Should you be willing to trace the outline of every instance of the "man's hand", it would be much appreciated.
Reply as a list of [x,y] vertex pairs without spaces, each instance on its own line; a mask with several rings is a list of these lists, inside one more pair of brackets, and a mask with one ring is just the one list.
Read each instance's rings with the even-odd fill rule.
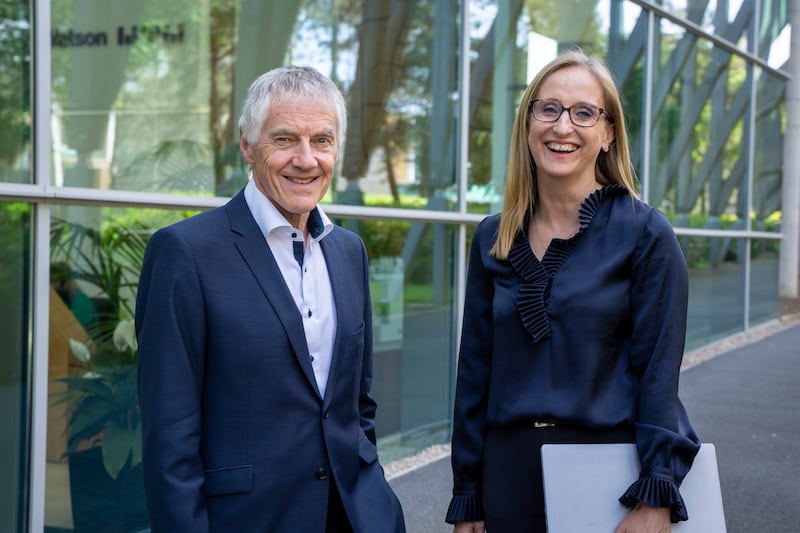
[[615,530],[615,533],[671,533],[670,509],[665,507],[652,507],[640,502],[638,502],[634,508],[622,521]]

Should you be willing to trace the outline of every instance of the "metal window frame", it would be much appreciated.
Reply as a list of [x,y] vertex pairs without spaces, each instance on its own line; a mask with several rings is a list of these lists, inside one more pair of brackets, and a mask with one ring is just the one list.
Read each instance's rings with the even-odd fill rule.
[[[44,532],[48,398],[49,331],[49,295],[50,211],[48,203],[32,202],[34,216],[33,225],[33,274],[32,279],[33,311],[30,346],[31,350],[31,409],[28,508],[28,531]],[[33,100],[33,181],[36,187],[41,187],[44,180],[49,181],[50,171],[50,111],[51,105],[50,0],[34,0],[32,8],[33,20],[33,70],[32,74]]]

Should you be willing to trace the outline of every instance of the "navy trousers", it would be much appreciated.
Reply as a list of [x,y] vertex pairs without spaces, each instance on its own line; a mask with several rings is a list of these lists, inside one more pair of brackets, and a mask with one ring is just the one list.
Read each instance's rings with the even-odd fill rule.
[[499,428],[490,428],[485,445],[483,464],[483,508],[487,533],[546,533],[546,521],[540,448],[542,444],[569,443],[628,443],[635,442],[633,427],[600,431],[559,423],[552,426],[537,427],[532,422]]

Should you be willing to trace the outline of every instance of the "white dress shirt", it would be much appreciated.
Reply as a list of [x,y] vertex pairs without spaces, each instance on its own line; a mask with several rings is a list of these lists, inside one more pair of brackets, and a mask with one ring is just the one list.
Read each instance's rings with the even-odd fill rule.
[[309,217],[309,237],[303,252],[303,233],[298,228],[293,228],[272,202],[259,191],[251,178],[244,191],[246,202],[275,259],[303,320],[304,331],[316,382],[321,396],[324,397],[330,369],[336,325],[334,301],[326,262],[319,243],[333,228],[333,224],[318,205]]

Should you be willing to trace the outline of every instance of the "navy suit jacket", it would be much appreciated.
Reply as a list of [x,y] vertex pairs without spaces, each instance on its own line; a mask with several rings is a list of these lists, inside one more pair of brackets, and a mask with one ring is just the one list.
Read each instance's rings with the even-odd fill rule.
[[338,226],[321,241],[334,294],[337,326],[326,396],[321,398],[314,378],[300,314],[241,192],[226,205],[157,231],[148,242],[137,295],[136,326],[139,348],[139,390],[142,422],[145,489],[153,532],[199,532],[214,531],[324,532],[330,484],[334,479],[355,532],[404,532],[402,510],[378,463],[374,425],[376,405],[370,394],[372,371],[372,328],[366,251],[360,237]]

